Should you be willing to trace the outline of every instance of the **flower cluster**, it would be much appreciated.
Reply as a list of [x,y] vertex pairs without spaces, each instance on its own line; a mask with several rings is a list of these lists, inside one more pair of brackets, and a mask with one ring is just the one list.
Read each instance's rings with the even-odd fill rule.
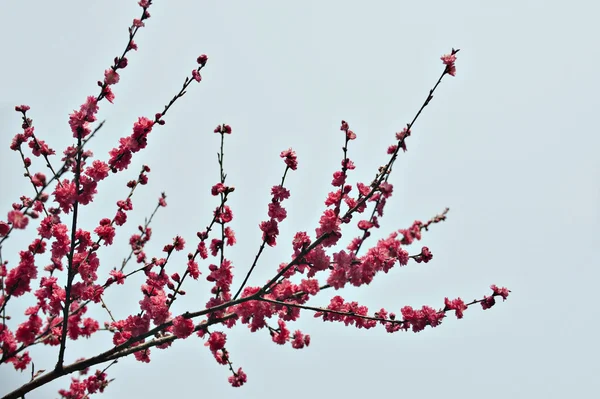
[[[80,216],[93,201],[109,176],[127,170],[136,154],[147,147],[152,130],[165,124],[165,115],[193,82],[200,82],[209,57],[203,54],[196,58],[197,65],[185,80],[182,88],[154,118],[140,117],[133,124],[131,133],[119,139],[116,147],[109,151],[107,160],[95,159],[88,145],[102,125],[94,126],[102,99],[114,104],[114,86],[121,81],[120,72],[130,64],[126,55],[138,48],[133,38],[150,17],[151,0],[140,0],[141,16],[132,21],[125,50],[105,72],[97,95],[88,97],[69,117],[69,125],[75,142],[64,150],[60,168],[52,165],[56,151],[36,135],[27,104],[15,107],[22,117],[21,132],[14,136],[9,148],[19,154],[34,194],[19,197],[0,224],[0,249],[14,230],[25,230],[37,221],[36,238],[18,252],[18,263],[10,269],[8,260],[0,263],[0,365],[10,363],[15,370],[25,371],[33,362],[27,349],[39,343],[58,347],[57,365],[42,376],[32,373],[31,381],[7,396],[21,397],[44,383],[78,371],[84,376],[92,365],[110,363],[108,367],[85,378],[72,378],[69,388],[58,391],[63,398],[83,398],[105,390],[109,382],[105,371],[121,357],[132,355],[143,364],[151,361],[151,348],[166,349],[176,339],[202,339],[217,363],[229,367],[229,384],[238,388],[247,382],[247,376],[241,367],[234,367],[231,355],[226,346],[229,335],[216,329],[232,328],[239,322],[253,332],[265,329],[273,343],[299,349],[310,346],[311,336],[292,327],[305,310],[324,320],[367,329],[382,325],[389,333],[411,330],[415,332],[440,325],[448,312],[453,311],[460,320],[469,306],[479,302],[484,310],[493,307],[498,296],[506,300],[510,291],[492,284],[492,295],[466,304],[461,298],[445,299],[443,308],[403,306],[400,310],[401,318],[383,308],[371,316],[367,307],[336,294],[326,307],[314,307],[307,304],[324,290],[333,288],[337,292],[350,285],[357,287],[369,285],[377,275],[388,273],[394,265],[405,266],[412,260],[416,263],[428,263],[434,258],[428,247],[422,246],[420,252],[410,255],[407,247],[422,239],[423,230],[446,219],[447,210],[424,223],[417,220],[409,228],[396,230],[361,253],[374,229],[379,228],[386,204],[395,191],[389,182],[392,166],[411,133],[412,122],[395,135],[395,143],[387,148],[388,162],[377,171],[373,182],[349,182],[356,166],[349,156],[349,144],[358,138],[346,120],[341,122],[344,143],[340,167],[334,173],[314,237],[303,231],[296,232],[292,240],[291,259],[280,264],[263,286],[246,286],[264,251],[277,244],[280,223],[288,217],[288,210],[281,205],[292,195],[284,185],[288,170],[298,170],[297,154],[290,148],[279,153],[286,166],[280,183],[271,187],[271,198],[266,211],[268,218],[259,224],[262,241],[252,264],[238,288],[234,289],[234,265],[227,251],[238,242],[232,224],[235,216],[228,200],[235,188],[227,183],[224,168],[224,140],[232,134],[231,125],[221,124],[213,130],[221,139],[219,158],[220,178],[209,190],[218,202],[205,228],[196,233],[197,241],[191,244],[178,234],[163,246],[160,256],[147,255],[147,245],[154,233],[150,225],[156,212],[167,205],[164,192],[159,198],[154,211],[129,239],[130,254],[118,265],[101,262],[100,247],[114,245],[133,211],[135,190],[148,183],[149,166],[143,165],[136,178],[126,183],[127,195],[116,203],[116,210],[101,218],[90,231],[82,227]],[[132,314],[114,315],[104,299],[112,287],[126,284],[134,274],[142,277],[138,307]],[[95,356],[64,366],[67,341],[89,337],[101,331],[111,334],[113,344]],[[188,284],[204,284],[201,274],[210,285],[204,308],[181,310],[175,306],[176,300],[185,297]],[[15,328],[9,326],[10,302],[29,293],[32,302]],[[343,239],[342,227],[350,224],[356,214],[364,215],[355,225],[359,235],[348,241],[344,249],[332,249]],[[440,58],[445,66],[443,74],[455,75],[456,50]],[[92,306],[102,307],[109,316],[102,330],[98,320],[87,313]],[[28,152],[35,158],[42,158],[49,172],[34,171]],[[187,246],[192,248],[183,262],[178,258]],[[431,101],[434,88],[417,114]],[[136,267],[127,265],[133,257]]]

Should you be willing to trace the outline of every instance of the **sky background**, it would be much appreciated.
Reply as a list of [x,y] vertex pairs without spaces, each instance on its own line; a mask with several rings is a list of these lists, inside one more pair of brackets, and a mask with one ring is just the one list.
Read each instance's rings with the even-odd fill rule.
[[[439,56],[459,47],[456,77],[447,76],[417,123],[390,177],[395,189],[379,228],[367,243],[369,248],[381,237],[450,208],[447,222],[433,226],[409,252],[428,246],[434,254],[433,262],[393,269],[366,287],[323,292],[309,304],[325,307],[334,293],[377,310],[383,307],[398,314],[403,305],[443,307],[444,297],[472,300],[489,294],[490,283],[512,289],[509,299],[484,312],[479,305],[468,310],[461,321],[449,316],[439,328],[389,334],[382,328],[367,330],[319,321],[306,312],[293,327],[312,335],[311,346],[299,351],[273,344],[266,329],[252,334],[243,324],[226,331],[232,361],[249,375],[242,389],[228,386],[229,369],[216,363],[202,340],[193,336],[163,351],[153,349],[149,365],[126,358],[110,369],[106,398],[193,396],[243,398],[265,395],[293,398],[320,397],[406,396],[463,398],[596,397],[599,388],[597,288],[599,279],[600,171],[598,123],[599,6],[594,1],[508,1],[498,2],[462,1],[306,1],[297,3],[274,1],[155,1],[150,18],[135,38],[138,45],[114,90],[115,105],[102,101],[98,120],[107,120],[89,148],[102,160],[140,116],[153,117],[177,93],[202,52],[210,56],[200,84],[193,84],[149,137],[149,147],[136,155],[129,170],[104,181],[93,204],[84,208],[81,225],[92,230],[102,217],[114,215],[115,201],[127,195],[126,181],[136,177],[142,164],[151,166],[150,183],[135,192],[128,225],[118,231],[115,246],[101,248],[102,277],[128,254],[126,240],[152,211],[162,190],[166,192],[168,205],[153,220],[154,237],[147,247],[148,256],[161,256],[161,248],[180,233],[189,245],[168,263],[171,272],[183,270],[188,250],[196,245],[195,232],[205,228],[217,203],[209,188],[218,181],[216,124],[227,123],[234,129],[225,146],[226,181],[237,188],[230,198],[238,244],[225,252],[235,266],[234,288],[241,284],[261,241],[258,223],[265,220],[270,188],[279,182],[285,166],[278,154],[291,146],[298,154],[299,168],[285,180],[292,197],[283,203],[290,215],[281,225],[277,247],[266,249],[249,284],[263,284],[281,262],[290,261],[292,236],[297,230],[314,234],[334,172],[342,159],[340,121],[345,119],[358,136],[348,152],[357,167],[350,175],[351,182],[369,182],[387,159],[386,148],[413,117],[443,69]],[[0,38],[4,57],[0,70],[0,220],[21,195],[32,195],[17,154],[7,148],[22,124],[13,106],[28,103],[37,134],[59,152],[73,142],[67,116],[98,89],[96,83],[127,43],[127,27],[142,11],[133,0],[22,2],[0,1]],[[122,319],[138,309],[140,280],[107,292],[106,301],[115,316]],[[174,307],[175,314],[202,309],[211,286],[204,278],[184,286],[189,294]],[[97,338],[68,344],[67,361],[108,349],[110,335],[100,331]],[[15,266],[18,252],[32,240],[34,229],[13,233],[2,253]],[[29,377],[5,365],[0,366],[0,395],[23,384]],[[37,369],[53,367],[57,348],[37,348],[32,352]],[[57,397],[56,391],[70,384],[66,377],[26,395],[30,398]],[[11,301],[15,322],[32,300]],[[344,231],[343,245],[357,233],[353,226]],[[106,321],[106,314],[95,308],[91,313]],[[200,265],[206,277],[208,262]],[[40,161],[33,170],[45,170]]]

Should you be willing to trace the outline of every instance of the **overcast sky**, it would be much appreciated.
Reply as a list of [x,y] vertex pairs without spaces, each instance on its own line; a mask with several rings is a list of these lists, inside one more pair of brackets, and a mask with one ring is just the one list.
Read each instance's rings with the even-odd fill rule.
[[[153,219],[154,236],[148,247],[148,256],[161,256],[162,246],[181,233],[191,249],[196,243],[195,232],[206,226],[217,203],[209,188],[218,181],[216,124],[227,123],[234,129],[225,144],[227,181],[237,188],[230,198],[238,244],[227,251],[236,269],[236,288],[260,245],[259,221],[265,220],[270,187],[279,183],[284,167],[279,151],[292,147],[298,154],[299,166],[286,180],[291,193],[277,246],[266,250],[250,283],[257,286],[271,276],[279,263],[290,259],[292,235],[300,230],[314,234],[334,172],[342,159],[340,121],[346,119],[359,138],[350,145],[349,156],[357,164],[350,181],[371,182],[397,132],[411,120],[444,67],[438,57],[458,47],[457,76],[446,77],[415,127],[393,171],[394,192],[379,229],[367,243],[451,207],[447,222],[432,227],[410,254],[426,244],[434,254],[433,262],[396,268],[361,289],[346,289],[340,294],[376,310],[382,307],[398,313],[403,305],[443,307],[444,297],[481,298],[493,283],[512,289],[509,300],[485,311],[473,306],[461,321],[449,316],[439,328],[388,334],[381,327],[367,331],[319,321],[306,312],[294,326],[312,335],[311,346],[299,351],[273,344],[266,329],[252,334],[243,324],[227,331],[232,361],[249,375],[243,388],[230,388],[227,368],[216,363],[202,340],[193,336],[164,351],[153,349],[149,365],[127,358],[110,369],[106,397],[201,397],[238,398],[283,396],[287,398],[388,396],[465,398],[596,397],[600,385],[597,305],[599,273],[600,137],[598,127],[599,6],[594,1],[327,1],[156,1],[150,10],[152,16],[135,39],[139,46],[115,87],[116,103],[101,102],[99,119],[107,122],[90,146],[101,160],[140,116],[152,117],[176,94],[202,52],[210,56],[200,84],[194,84],[149,137],[149,147],[136,155],[128,171],[105,181],[93,205],[83,209],[82,226],[92,229],[100,218],[114,214],[115,201],[127,196],[126,181],[136,177],[142,163],[151,166],[150,183],[136,192],[129,224],[118,232],[116,245],[100,250],[104,274],[127,254],[127,238],[151,211],[161,191],[166,191],[168,205]],[[0,29],[3,57],[0,67],[0,220],[22,194],[32,195],[17,154],[7,148],[21,124],[14,105],[29,104],[37,135],[59,151],[73,142],[67,115],[98,90],[96,83],[126,45],[128,25],[141,11],[134,0],[0,2]],[[138,281],[107,294],[107,303],[117,318],[135,311],[141,295]],[[201,309],[211,285],[202,279],[187,286],[188,298],[177,302],[176,313]],[[67,362],[109,348],[108,334],[100,331],[97,339],[68,344]],[[18,251],[28,245],[35,230],[15,233],[2,250],[14,267]],[[1,394],[28,381],[29,371],[20,374],[5,365],[0,366]],[[70,380],[66,377],[32,393],[26,398],[53,398]],[[53,367],[56,347],[33,351],[37,369]],[[184,266],[186,250],[168,263],[173,271]],[[324,292],[310,303],[325,307],[334,292]],[[14,316],[34,302],[11,301]],[[107,315],[96,309],[93,314],[105,320]],[[350,239],[357,231],[350,229],[344,237]]]

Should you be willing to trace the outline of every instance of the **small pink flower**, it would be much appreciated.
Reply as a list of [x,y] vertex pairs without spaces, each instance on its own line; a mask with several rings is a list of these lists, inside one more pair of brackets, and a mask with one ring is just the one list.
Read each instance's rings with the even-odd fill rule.
[[180,236],[176,236],[174,240],[174,241],[173,245],[176,251],[180,251],[184,249],[185,244],[185,240],[181,237]]
[[222,183],[216,183],[211,189],[211,194],[214,196],[218,195],[218,194],[226,192],[228,187],[226,186]]
[[42,155],[46,156],[55,154],[55,151],[48,146],[43,140],[32,140],[29,142],[29,146],[32,150],[33,155],[37,157],[41,156]]
[[415,256],[415,261],[418,263],[425,262],[423,263],[427,263],[434,257],[428,248],[429,247],[422,247],[422,251],[419,255]]
[[102,92],[102,95],[112,104],[115,98],[115,96],[110,86],[105,86]]
[[280,157],[285,159],[284,160],[285,164],[292,170],[296,170],[298,165],[296,153],[291,148],[289,149],[281,152]]
[[20,211],[14,210],[8,213],[8,222],[12,224],[14,228],[19,229],[25,229],[28,224],[29,219]]
[[495,301],[494,296],[489,296],[491,297],[484,296],[484,298],[481,302],[481,307],[482,305],[483,310],[485,310],[489,309],[495,305]]
[[112,68],[105,70],[105,82],[107,85],[111,85],[115,84],[119,82],[120,78],[119,74],[114,70]]
[[247,382],[247,375],[244,373],[240,367],[237,372],[232,376],[229,377],[228,380],[234,388],[235,387],[240,387],[245,383]]
[[192,320],[184,317],[180,315],[173,319],[173,333],[176,337],[181,338],[186,338],[192,334],[194,330],[194,324]]
[[278,323],[279,327],[277,331],[272,332],[272,338],[273,342],[278,343],[276,344],[282,345],[286,343],[290,336],[290,332],[287,328],[285,322],[279,318]]
[[224,348],[225,347],[226,339],[226,334],[218,331],[210,334],[210,336],[208,340],[205,344],[205,346],[209,346],[209,349],[213,352],[215,352]]
[[187,265],[187,269],[188,273],[192,278],[196,280],[200,275],[199,267],[197,261],[196,263],[193,259],[189,259]]
[[120,285],[124,284],[125,280],[126,277],[124,273],[115,269],[114,269],[109,273],[111,277],[108,279],[112,282],[115,282]]
[[236,239],[234,231],[228,226],[227,228],[226,226],[224,233],[226,240],[226,245],[231,246],[232,246],[236,243]]
[[455,310],[455,314],[458,319],[464,318],[463,317],[463,313],[467,308],[467,307],[461,298],[457,298],[453,300],[449,300],[448,298],[445,298],[445,304],[446,310]]
[[214,129],[214,133],[225,134],[231,134],[232,132],[232,130],[230,126],[225,124],[218,126]]
[[201,76],[199,72],[195,69],[193,70],[192,71],[192,78],[198,82],[202,81],[201,80]]
[[456,72],[455,64],[456,58],[456,57],[454,50],[452,54],[446,54],[441,57],[442,62],[446,65],[446,71],[444,71],[452,76],[455,76]]
[[3,237],[7,235],[10,229],[10,225],[8,223],[1,221],[0,222],[0,237]]
[[134,357],[139,361],[145,363],[149,363],[150,361],[150,353],[151,353],[150,349],[145,349],[134,353]]
[[104,242],[105,246],[111,245],[115,236],[115,229],[111,224],[111,220],[107,218],[103,218],[100,222],[98,227],[94,231]]
[[202,259],[207,259],[208,255],[208,252],[205,241],[201,241],[198,245],[197,249]]
[[88,167],[85,172],[87,176],[98,182],[104,179],[108,176],[110,168],[105,162],[98,160],[94,160],[91,166]]
[[233,218],[233,214],[231,209],[228,205],[224,205],[222,210],[220,207],[217,207],[214,213],[216,218],[219,223],[225,224],[231,222]]
[[201,54],[197,59],[197,63],[203,66],[205,65],[208,59],[207,55],[205,54]]
[[493,290],[494,296],[500,296],[504,299],[502,300],[506,300],[510,292],[511,291],[504,287],[500,288],[495,285],[491,285],[490,289],[491,288]]
[[272,194],[274,200],[278,201],[282,201],[290,197],[290,192],[284,187],[280,185],[276,186],[273,186],[271,190],[271,194]]
[[259,226],[261,231],[263,232],[262,238],[265,243],[270,246],[276,246],[276,239],[279,233],[277,220],[272,219],[269,221],[265,221],[261,222]]
[[277,220],[278,222],[282,222],[287,216],[287,211],[281,206],[280,202],[275,201],[277,202],[272,202],[268,204],[268,216],[272,218]]

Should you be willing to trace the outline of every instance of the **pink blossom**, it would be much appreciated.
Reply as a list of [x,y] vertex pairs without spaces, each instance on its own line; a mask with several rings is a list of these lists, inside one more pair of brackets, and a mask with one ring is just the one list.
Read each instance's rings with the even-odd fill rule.
[[19,229],[25,229],[28,224],[29,219],[20,211],[14,210],[9,212],[8,211],[8,216],[7,218],[8,222],[12,224],[14,228]]
[[320,226],[316,230],[316,235],[319,237],[324,234],[329,234],[329,237],[322,241],[322,245],[328,247],[336,244],[341,236],[340,230],[341,230],[340,226],[341,222],[339,218],[333,209],[326,209],[320,219]]
[[298,165],[296,153],[290,147],[290,149],[282,151],[279,157],[284,158],[285,165],[286,164],[291,170],[296,170]]
[[202,81],[201,80],[201,76],[199,72],[195,69],[193,70],[192,71],[192,78],[198,82]]
[[156,325],[159,325],[165,322],[170,316],[170,312],[167,306],[167,297],[164,291],[159,288],[154,287],[146,290],[145,296],[140,302],[140,309],[148,313]]
[[467,307],[461,298],[457,298],[453,300],[449,300],[448,298],[445,298],[445,310],[455,310],[455,314],[458,319],[462,319],[463,317],[463,313],[467,308]]
[[327,312],[326,311],[320,312],[316,312],[314,316],[317,317],[321,317],[325,321],[342,321],[346,326],[350,325],[354,325],[358,328],[363,328],[367,329],[375,327],[378,321],[373,320],[367,320],[358,316],[368,316],[368,308],[364,306],[360,306],[357,302],[350,302],[346,303],[340,296],[336,296],[331,299],[330,303],[327,307],[327,309],[348,313],[347,315]]
[[141,149],[144,149],[147,145],[147,136],[152,130],[155,121],[145,117],[139,117],[138,120],[134,124],[133,128],[133,132],[129,139],[128,144],[128,149],[133,153],[137,152]]
[[132,210],[133,208],[133,204],[130,197],[125,200],[121,200],[117,201],[117,206],[121,209],[127,211]]
[[145,363],[149,363],[150,361],[150,355],[151,351],[148,347],[148,349],[141,350],[137,352],[134,353],[134,357],[139,361]]
[[197,63],[203,66],[205,65],[208,59],[208,56],[205,54],[201,54],[197,59]]
[[336,186],[337,187],[341,186],[345,183],[346,179],[346,175],[341,171],[335,171],[333,175],[332,186]]
[[310,344],[310,336],[308,335],[304,335],[300,330],[296,330],[293,335],[292,338],[292,347],[295,349],[301,349]]
[[114,218],[114,221],[117,226],[121,226],[125,224],[127,220],[127,214],[120,209],[119,209],[116,214]]
[[98,227],[94,231],[99,237],[99,238],[103,240],[105,246],[111,245],[115,236],[115,230],[111,223],[111,220],[107,218],[103,218],[100,222]]
[[352,160],[348,159],[350,158],[346,158],[341,161],[342,167],[346,169],[353,170],[355,169],[355,165]]
[[493,295],[489,297],[488,296],[484,296],[484,298],[481,302],[481,307],[482,305],[483,310],[485,310],[489,309],[494,306],[496,302],[494,297]]
[[307,294],[315,296],[318,293],[320,289],[319,282],[317,279],[303,279],[298,288]]
[[[409,137],[411,134],[410,128],[409,130],[408,127],[405,127],[401,132],[397,132],[396,134],[396,138],[400,143],[400,145],[404,145],[404,142],[408,136]],[[406,149],[407,148],[403,147],[404,151],[406,151]]]
[[451,76],[455,76],[456,72],[456,68],[455,65],[456,57],[454,49],[452,53],[453,54],[446,54],[441,57],[442,62],[446,65],[446,68],[445,73],[447,73],[451,75]]
[[215,352],[224,348],[225,347],[226,339],[226,334],[222,332],[216,331],[218,332],[212,332],[208,340],[205,344],[205,346],[209,346],[209,348],[211,352]]
[[428,325],[435,327],[439,325],[445,316],[444,312],[438,312],[434,309],[428,306],[423,306],[421,310],[414,310],[411,306],[406,306],[401,309],[401,312],[405,321],[412,327],[413,332],[418,332],[423,330]]
[[185,244],[185,240],[180,236],[176,236],[174,240],[174,241],[173,245],[176,251],[180,251],[184,249]]
[[110,86],[105,86],[102,91],[102,95],[112,104],[115,98],[115,96]]
[[228,205],[224,205],[221,210],[221,207],[217,207],[215,210],[214,214],[218,221],[223,224],[231,222],[233,218],[233,214],[231,209]]
[[269,221],[265,221],[261,222],[259,226],[261,231],[263,232],[262,239],[267,245],[272,246],[276,246],[276,239],[279,233],[277,220],[272,219]]
[[[254,300],[241,303],[235,307],[235,311],[239,316],[242,324],[248,324],[251,332],[254,332],[265,327],[266,325],[265,318],[271,317],[274,313],[274,308],[268,303]],[[260,287],[246,287],[242,293],[242,297],[247,297],[253,295],[259,291]]]
[[33,155],[37,157],[41,155],[47,156],[55,154],[55,151],[52,149],[42,140],[32,139],[34,140],[29,141],[29,146],[32,150]]
[[17,133],[13,138],[9,148],[14,151],[15,151],[19,150],[22,144],[27,142],[27,138],[21,133]]
[[495,285],[491,285],[490,287],[493,291],[495,296],[497,295],[502,297],[504,301],[505,300],[506,300],[510,292],[511,291],[504,287],[500,288]]
[[344,287],[347,281],[347,275],[351,267],[352,256],[348,254],[343,250],[337,253],[334,253],[333,257],[334,261],[333,269],[330,274],[327,280],[327,284],[331,285],[335,290],[340,289]]
[[36,314],[31,314],[28,320],[20,325],[17,329],[15,334],[17,341],[27,346],[32,344],[39,333],[42,326],[42,319]]
[[110,282],[110,283],[115,282],[120,285],[124,284],[125,280],[126,277],[124,273],[115,269],[114,269],[108,273],[112,276],[108,279],[107,284]]
[[81,185],[80,194],[76,197],[80,204],[86,205],[93,201],[93,197],[97,192],[97,182],[91,179],[85,175],[80,175],[80,183]]
[[187,270],[190,276],[194,279],[198,279],[199,275],[201,274],[199,270],[198,263],[196,262],[192,259],[189,259],[187,263]]
[[35,173],[31,178],[32,183],[37,187],[43,187],[46,183],[46,177],[43,173],[39,172],[37,173]]
[[99,160],[94,160],[91,166],[88,167],[85,172],[89,177],[97,182],[102,180],[106,178],[110,169],[108,165],[104,162]]
[[207,259],[208,255],[206,244],[204,241],[201,241],[198,245],[197,249],[202,259]]
[[268,216],[272,218],[277,220],[279,222],[283,221],[287,216],[287,212],[285,208],[281,207],[280,202],[276,201],[274,202],[269,203],[268,208]]
[[105,70],[104,74],[105,78],[104,82],[108,85],[113,85],[119,82],[120,77],[118,73],[114,70],[112,68]]
[[131,151],[128,148],[120,147],[118,148],[114,148],[109,152],[110,158],[108,163],[111,168],[113,172],[125,170],[129,165],[131,161],[132,155]]
[[306,277],[312,278],[317,272],[321,271],[328,270],[330,265],[331,259],[326,253],[322,245],[318,245],[311,251],[305,256],[307,263],[312,264]]
[[226,186],[222,183],[216,183],[211,189],[211,194],[214,196],[218,195],[218,194],[226,192],[228,187]]
[[223,242],[220,240],[215,238],[211,240],[210,249],[212,257],[213,256],[217,256],[218,252],[222,249],[223,245]]
[[282,345],[286,343],[290,336],[290,331],[288,330],[284,321],[280,319],[278,322],[279,328],[271,333],[272,338],[273,342],[278,343],[276,344]]
[[69,252],[71,243],[70,239],[68,235],[68,227],[64,224],[60,223],[52,226],[52,235],[55,239],[52,245],[52,255],[53,259],[58,260],[65,256]]
[[303,249],[307,247],[311,244],[311,240],[307,233],[305,232],[297,232],[294,237],[292,244],[294,250],[294,254],[295,256],[299,254]]
[[229,226],[225,228],[224,233],[226,240],[226,245],[231,246],[232,246],[236,243],[236,239],[234,231]]
[[341,199],[342,195],[342,191],[341,190],[337,190],[337,191],[328,193],[328,196],[325,201],[325,205],[328,206],[334,205],[338,203]]
[[271,193],[273,197],[273,200],[278,201],[282,201],[290,197],[290,192],[284,187],[280,185],[272,186]]
[[214,130],[214,133],[225,134],[231,134],[232,132],[232,130],[230,126],[226,124],[222,124],[224,125],[217,126]]
[[30,356],[28,350],[26,353],[25,351],[22,355],[11,357],[13,358],[7,359],[7,362],[12,362],[15,369],[15,370],[22,371],[26,369],[31,361],[32,360]]
[[184,317],[180,315],[173,319],[173,333],[176,337],[181,338],[186,338],[192,334],[194,330],[194,324],[192,320]]
[[247,376],[245,372],[243,372],[241,368],[238,368],[238,371],[233,375],[228,378],[228,380],[234,388],[235,387],[240,387],[245,383],[247,382]]
[[207,281],[214,282],[216,286],[228,292],[233,279],[232,270],[232,266],[230,261],[225,258],[221,264],[221,267],[217,267],[216,265],[210,265],[208,269],[212,272],[207,276]]
[[54,191],[55,200],[59,205],[62,210],[67,214],[69,214],[73,204],[74,204],[77,197],[75,183],[65,179],[57,185]]
[[434,257],[428,248],[429,247],[422,247],[421,253],[419,255],[415,256],[415,261],[418,263],[425,262],[423,263],[427,263]]

